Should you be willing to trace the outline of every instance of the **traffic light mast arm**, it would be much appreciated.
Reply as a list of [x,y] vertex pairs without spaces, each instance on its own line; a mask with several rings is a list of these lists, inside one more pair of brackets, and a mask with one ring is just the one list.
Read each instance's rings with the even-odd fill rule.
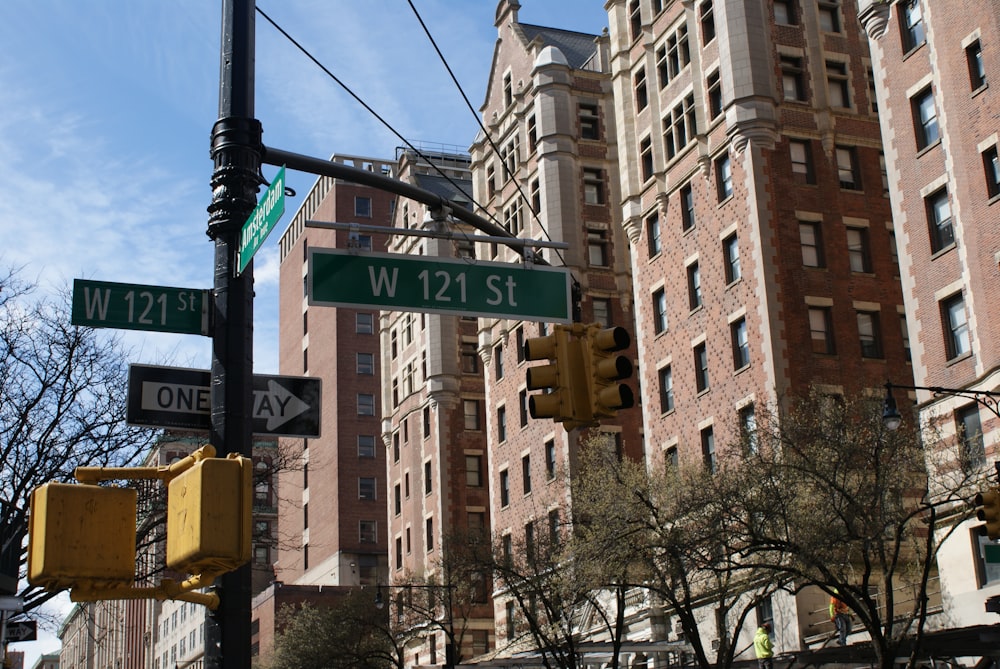
[[206,606],[209,610],[216,610],[220,601],[218,595],[213,592],[208,593],[194,592],[194,590],[211,586],[218,574],[202,573],[178,583],[173,579],[162,579],[160,585],[155,587],[114,587],[74,586],[70,592],[70,600],[76,602],[88,602],[108,600],[124,600],[155,599],[159,601],[167,599],[192,602]]
[[200,461],[215,456],[217,450],[210,444],[206,444],[189,455],[167,466],[155,467],[77,467],[74,473],[75,478],[81,483],[90,484],[96,484],[102,481],[115,480],[135,480],[158,479],[168,481],[194,466]]

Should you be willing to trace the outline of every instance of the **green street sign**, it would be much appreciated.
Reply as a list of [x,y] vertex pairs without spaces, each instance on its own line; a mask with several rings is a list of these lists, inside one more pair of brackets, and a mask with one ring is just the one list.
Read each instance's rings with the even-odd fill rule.
[[399,254],[355,253],[347,250],[312,248],[309,254],[308,281],[309,305],[378,308],[391,311],[412,311],[481,317],[499,317],[562,323],[571,323],[571,294],[569,269],[544,266],[526,266],[465,259],[419,257]]
[[984,561],[989,564],[1000,564],[1000,544],[983,544],[984,554]]
[[282,166],[272,181],[266,192],[245,223],[241,231],[238,249],[237,274],[242,273],[284,212],[285,204],[285,167]]
[[190,289],[105,282],[77,279],[74,283],[71,319],[72,325],[190,334],[209,335],[209,317],[210,291],[203,289]]

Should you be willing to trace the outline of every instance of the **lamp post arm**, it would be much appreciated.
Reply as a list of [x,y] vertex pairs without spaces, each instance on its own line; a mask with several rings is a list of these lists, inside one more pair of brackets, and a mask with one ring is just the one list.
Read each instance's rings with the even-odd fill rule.
[[937,386],[922,386],[900,385],[887,382],[885,385],[890,394],[892,389],[913,390],[919,390],[931,392],[933,397],[948,396],[960,397],[973,400],[993,413],[996,417],[1000,418],[1000,392],[968,389],[956,389]]

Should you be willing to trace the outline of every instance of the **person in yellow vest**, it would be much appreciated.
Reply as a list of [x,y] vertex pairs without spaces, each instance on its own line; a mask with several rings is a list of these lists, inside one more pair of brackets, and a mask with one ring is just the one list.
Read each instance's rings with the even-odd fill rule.
[[755,634],[753,643],[759,669],[773,669],[773,646],[770,638],[770,634],[772,627],[770,622],[764,622],[757,630]]
[[852,625],[848,606],[838,597],[838,593],[835,588],[830,599],[829,610],[830,620],[834,623],[838,636],[838,644],[844,647],[847,643],[847,638],[851,631]]

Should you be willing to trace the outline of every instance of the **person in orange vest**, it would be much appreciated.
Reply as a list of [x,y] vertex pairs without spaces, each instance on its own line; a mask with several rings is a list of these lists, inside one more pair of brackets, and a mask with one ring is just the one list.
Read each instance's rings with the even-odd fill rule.
[[829,610],[830,620],[834,623],[838,636],[838,642],[841,647],[847,645],[847,638],[853,628],[848,606],[839,598],[839,594],[835,588],[830,599]]

